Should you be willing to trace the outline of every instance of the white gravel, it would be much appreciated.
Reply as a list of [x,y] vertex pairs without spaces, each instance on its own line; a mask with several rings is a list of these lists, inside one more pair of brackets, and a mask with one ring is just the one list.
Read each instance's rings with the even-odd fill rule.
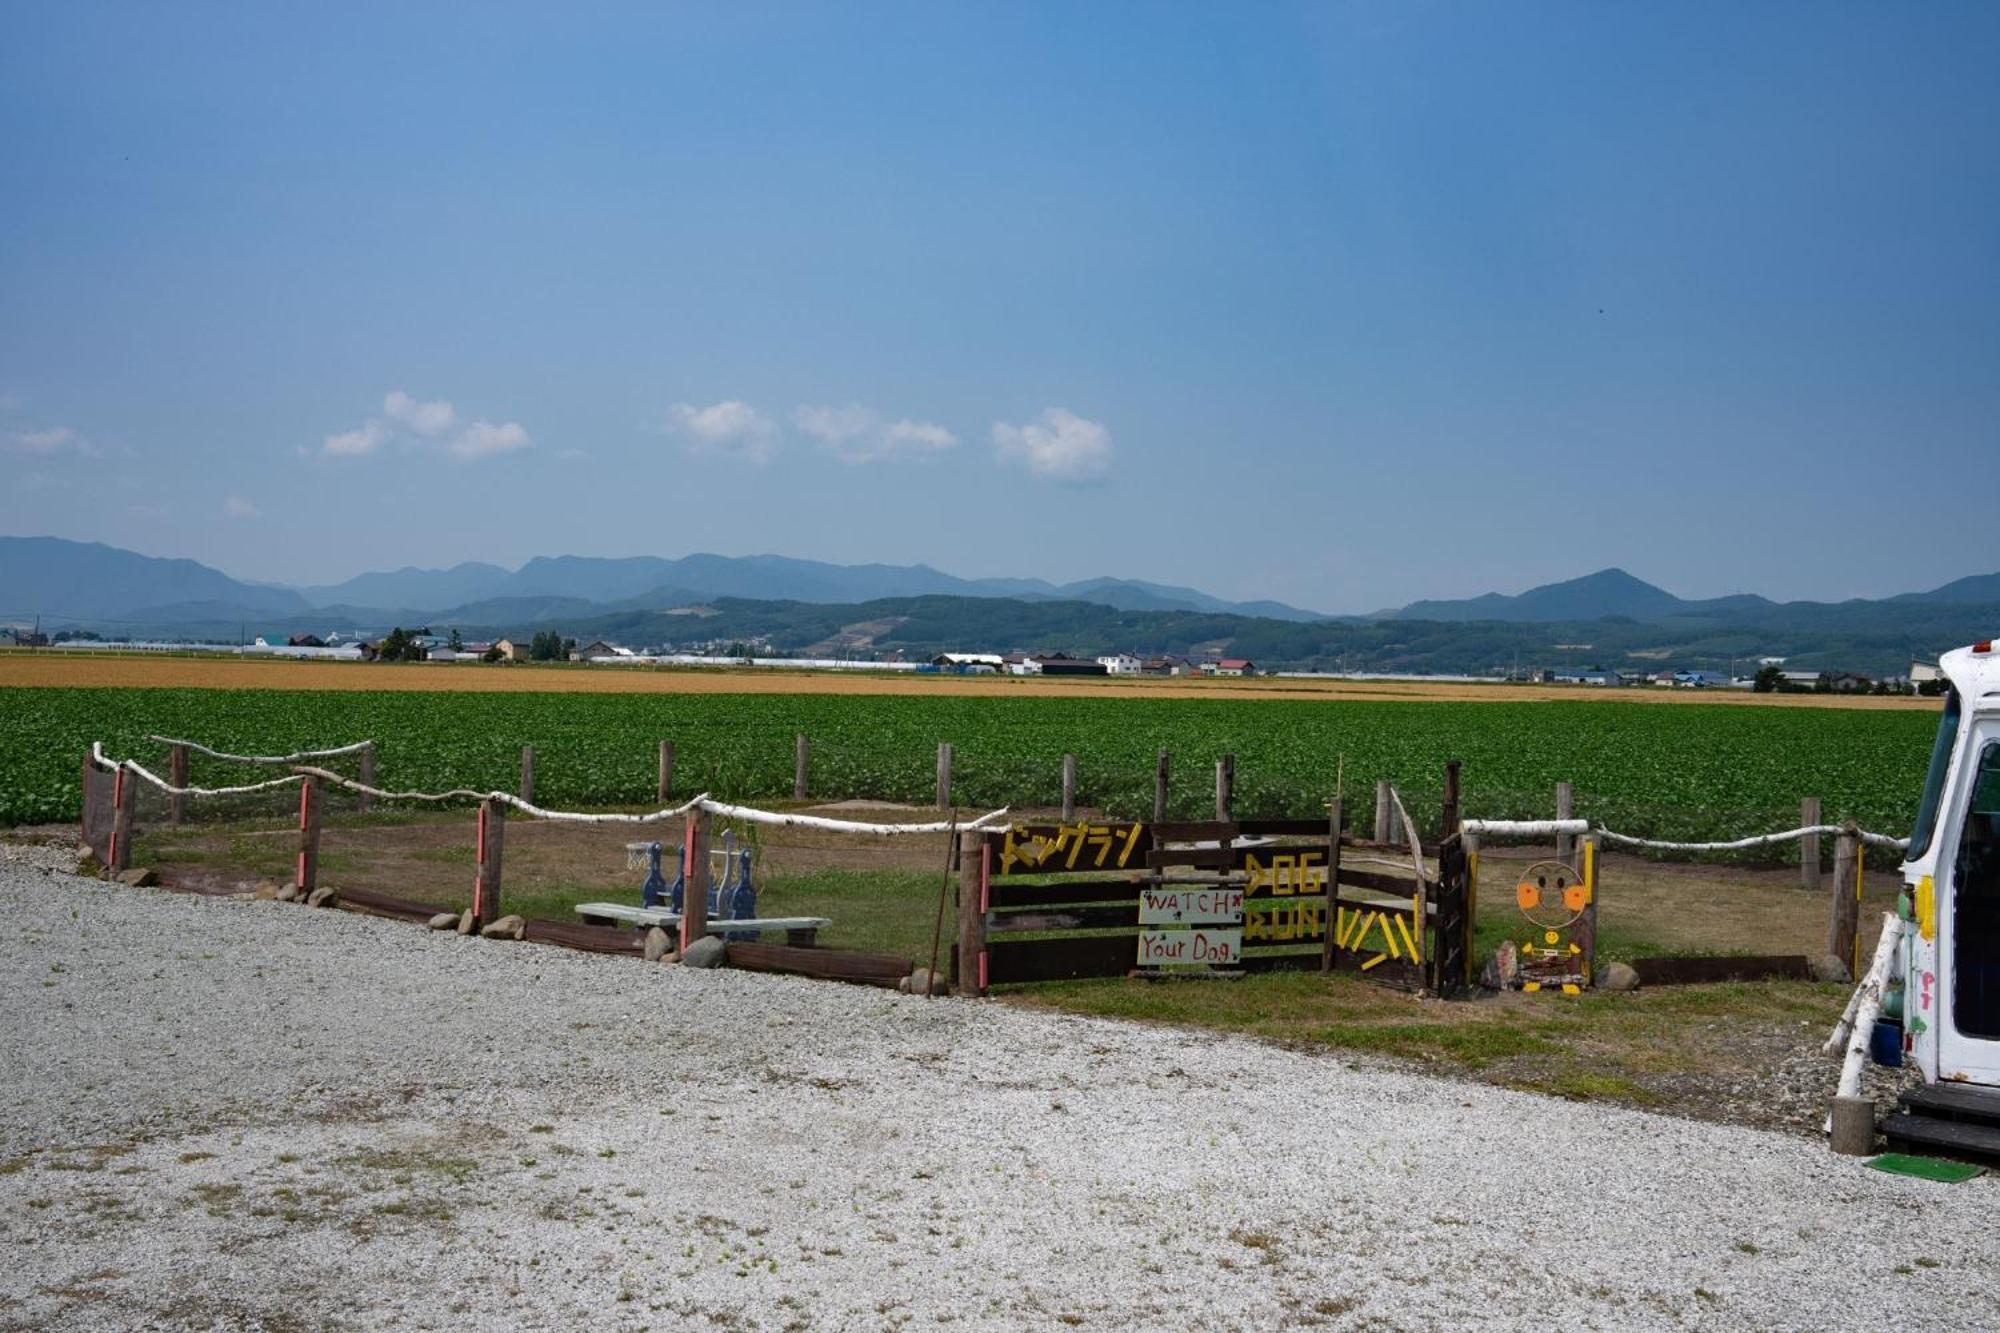
[[124,889],[49,871],[6,849],[0,873],[0,1328],[1281,1328],[1991,1328],[2000,1322],[2000,1193],[1990,1178],[1950,1187],[1888,1177],[1794,1138],[1447,1082],[1233,1038],[723,971],[701,972],[460,937],[336,912]]

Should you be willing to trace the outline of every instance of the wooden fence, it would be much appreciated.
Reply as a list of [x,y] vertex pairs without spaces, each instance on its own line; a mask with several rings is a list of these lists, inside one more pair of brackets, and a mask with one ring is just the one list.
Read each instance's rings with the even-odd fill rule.
[[1471,917],[1465,859],[1455,837],[1433,850],[1439,868],[1421,870],[1409,847],[1363,840],[1340,831],[1338,801],[1326,821],[1092,822],[1017,825],[962,836],[959,854],[959,937],[951,959],[956,991],[980,995],[992,986],[1138,974],[1229,973],[1290,969],[1352,972],[1408,989],[1457,996],[1470,981]]

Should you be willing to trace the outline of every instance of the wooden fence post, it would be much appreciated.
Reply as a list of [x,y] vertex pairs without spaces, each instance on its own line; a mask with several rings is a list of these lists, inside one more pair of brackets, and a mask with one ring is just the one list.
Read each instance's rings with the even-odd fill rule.
[[301,898],[316,889],[322,826],[323,804],[319,780],[307,775],[300,782],[299,845],[294,882]]
[[1390,794],[1391,784],[1388,779],[1380,779],[1376,785],[1375,818],[1371,829],[1373,840],[1379,843],[1394,842],[1394,831],[1392,826],[1393,812]]
[[[361,752],[359,762],[359,781],[363,786],[373,787],[376,783],[376,744],[371,740]],[[366,791],[358,794],[357,808],[362,813],[366,813],[373,809],[374,797]]]
[[1061,801],[1061,821],[1071,822],[1075,816],[1076,757],[1072,754],[1064,754],[1062,758]]
[[1461,761],[1453,759],[1447,762],[1442,813],[1441,842],[1457,833],[1460,820],[1460,785]]
[[1340,857],[1341,846],[1342,800],[1337,796],[1327,803],[1328,815],[1328,843],[1325,894],[1323,915],[1322,972],[1331,972],[1335,964],[1336,952],[1335,948]]
[[1595,942],[1598,924],[1598,907],[1601,896],[1601,863],[1597,838],[1587,834],[1578,841],[1578,855],[1581,860],[1580,873],[1588,891],[1588,899],[1573,937],[1581,949],[1585,989],[1595,985]]
[[795,745],[795,772],[793,796],[795,800],[806,800],[808,790],[809,744],[806,734],[801,732],[797,734]]
[[86,749],[81,768],[81,780],[80,843],[95,850],[97,843],[93,836],[92,812],[95,786],[97,779],[97,769],[91,752]]
[[954,956],[953,988],[956,994],[977,998],[985,993],[985,969],[987,890],[990,873],[989,849],[982,832],[961,833],[959,868],[957,883],[959,916],[957,947]]
[[476,873],[472,908],[473,916],[472,929],[476,932],[500,917],[506,804],[488,797],[482,800],[478,808],[477,825]]
[[671,799],[675,753],[674,741],[664,739],[659,742],[658,755],[657,800],[663,804]]
[[[1800,841],[1801,887],[1809,891],[1816,891],[1822,887],[1819,834],[1807,834]],[[1800,822],[1802,827],[1812,827],[1821,823],[1821,800],[1817,797],[1806,797],[1801,800]]]
[[951,792],[951,784],[954,753],[951,742],[939,742],[937,761],[935,805],[937,809],[944,810],[952,807]]
[[1170,766],[1170,752],[1162,748],[1158,753],[1155,780],[1155,788],[1152,819],[1155,824],[1165,822],[1168,805]]
[[1476,833],[1466,832],[1461,835],[1461,849],[1465,859],[1465,894],[1464,911],[1467,924],[1466,933],[1466,983],[1469,987],[1476,978],[1476,963],[1474,943],[1477,925],[1476,916],[1478,888],[1479,838]]
[[107,868],[113,875],[130,868],[131,844],[136,822],[136,803],[138,779],[121,763],[115,771],[114,786],[114,809]]
[[519,793],[521,800],[531,803],[534,799],[535,773],[535,754],[533,745],[523,746],[521,753]]
[[1848,967],[1850,978],[1859,978],[1858,933],[1862,861],[1860,840],[1851,823],[1838,835],[1835,846],[1832,881],[1828,952]]
[[1233,817],[1234,754],[1225,754],[1217,761],[1215,797],[1217,822],[1231,822]]
[[[188,786],[189,768],[189,757],[186,745],[177,744],[171,747],[169,757],[169,782],[172,787],[181,788]],[[178,826],[185,822],[187,807],[187,797],[180,792],[170,793],[170,817],[172,824]]]
[[[1558,782],[1555,789],[1555,800],[1556,820],[1561,821],[1572,818],[1573,804],[1573,789],[1570,781]],[[1573,858],[1576,851],[1574,834],[1557,833],[1555,855],[1557,861],[1566,866],[1574,864]]]
[[710,840],[712,816],[706,809],[697,809],[688,813],[685,830],[684,892],[681,925],[681,952],[708,934],[708,896],[711,878]]

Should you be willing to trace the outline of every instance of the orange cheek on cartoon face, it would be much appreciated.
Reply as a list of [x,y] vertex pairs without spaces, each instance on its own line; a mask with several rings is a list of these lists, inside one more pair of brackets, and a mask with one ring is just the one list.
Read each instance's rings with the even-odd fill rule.
[[1564,890],[1563,899],[1566,909],[1573,913],[1578,913],[1584,910],[1587,904],[1587,897],[1585,887],[1580,884],[1572,884]]
[[1517,903],[1522,912],[1530,912],[1540,904],[1540,889],[1534,882],[1522,881],[1517,886]]

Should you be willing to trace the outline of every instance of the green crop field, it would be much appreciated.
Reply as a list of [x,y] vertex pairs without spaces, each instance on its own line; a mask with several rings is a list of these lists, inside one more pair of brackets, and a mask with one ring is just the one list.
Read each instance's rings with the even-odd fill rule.
[[[955,743],[954,799],[963,806],[1046,805],[1058,800],[1062,754],[1079,756],[1079,801],[1125,816],[1150,811],[1156,751],[1172,751],[1174,811],[1191,817],[1212,808],[1214,760],[1235,754],[1239,814],[1318,815],[1340,772],[1362,829],[1372,817],[1371,787],[1379,777],[1395,780],[1418,819],[1434,825],[1445,760],[1462,759],[1466,814],[1546,817],[1557,780],[1575,784],[1579,814],[1638,835],[1711,838],[1789,827],[1801,795],[1822,796],[1826,815],[1899,835],[1907,830],[1937,720],[1928,712],[1690,705],[1651,707],[1602,701],[1495,703],[674,694],[315,692],[200,689],[0,688],[0,825],[75,818],[80,760],[92,739],[164,772],[164,752],[146,733],[182,736],[234,752],[273,753],[372,738],[380,743],[379,781],[394,788],[513,788],[521,745],[535,745],[538,800],[577,807],[650,803],[658,739],[676,742],[678,791],[741,800],[790,796],[795,733],[811,737],[813,796],[928,801],[934,792],[937,742]],[[193,780],[211,786],[269,775],[198,759]]]

